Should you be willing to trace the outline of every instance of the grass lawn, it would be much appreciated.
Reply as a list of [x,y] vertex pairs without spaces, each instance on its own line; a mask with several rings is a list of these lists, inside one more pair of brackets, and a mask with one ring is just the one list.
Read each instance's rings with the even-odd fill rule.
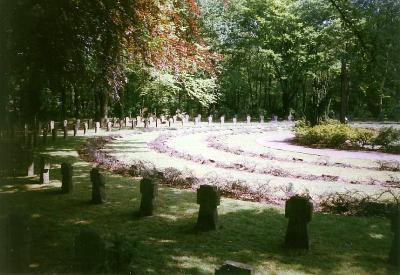
[[[164,187],[160,187],[158,200],[159,204],[155,216],[138,218],[136,214],[140,201],[140,196],[138,180],[105,173],[108,202],[102,205],[93,205],[89,203],[91,195],[91,186],[89,174],[92,165],[80,160],[75,149],[85,139],[80,137],[70,138],[65,141],[60,139],[41,149],[43,153],[50,155],[52,164],[51,177],[51,185],[41,186],[37,184],[38,179],[23,177],[3,180],[0,184],[0,225],[4,228],[4,220],[8,213],[13,212],[26,213],[30,218],[32,237],[31,260],[31,273],[71,273],[74,259],[74,237],[82,227],[92,227],[107,240],[116,234],[121,234],[131,248],[133,256],[129,269],[133,274],[151,273],[158,274],[212,274],[216,268],[226,260],[233,260],[253,265],[260,274],[290,273],[387,274],[388,270],[387,258],[392,237],[389,221],[383,218],[349,217],[316,213],[309,227],[312,244],[310,251],[290,251],[282,247],[287,222],[281,209],[261,204],[223,198],[218,208],[219,214],[219,228],[216,232],[197,233],[192,230],[196,222],[198,209],[195,192]],[[74,162],[74,191],[70,194],[60,194],[60,164],[64,161]]]

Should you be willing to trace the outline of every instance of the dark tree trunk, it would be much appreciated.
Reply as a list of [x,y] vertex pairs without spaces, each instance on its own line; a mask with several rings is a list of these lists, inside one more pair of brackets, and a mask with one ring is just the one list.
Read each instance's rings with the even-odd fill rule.
[[343,57],[341,63],[341,102],[340,117],[340,121],[341,123],[345,123],[346,117],[348,110],[348,73],[346,61]]
[[100,92],[99,97],[100,116],[101,119],[106,118],[107,118],[108,114],[108,93],[104,90]]

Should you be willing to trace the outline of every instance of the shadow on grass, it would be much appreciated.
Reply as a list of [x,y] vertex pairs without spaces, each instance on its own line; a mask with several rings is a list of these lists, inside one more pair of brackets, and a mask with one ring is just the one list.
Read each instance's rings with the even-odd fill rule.
[[[256,267],[258,271],[322,273],[362,273],[383,274],[387,272],[386,260],[390,245],[391,238],[388,220],[376,218],[351,217],[317,214],[310,224],[311,246],[310,251],[295,251],[284,249],[282,245],[287,222],[281,210],[254,203],[223,199],[219,211],[219,229],[213,232],[201,233],[193,230],[197,217],[198,207],[195,193],[161,186],[159,191],[158,206],[154,216],[141,218],[137,215],[140,202],[140,195],[138,182],[126,177],[106,174],[106,183],[108,202],[101,205],[90,204],[91,186],[89,174],[92,165],[83,163],[77,157],[61,154],[66,150],[72,150],[84,140],[79,138],[57,141],[51,147],[43,148],[45,153],[59,151],[57,155],[51,155],[51,162],[55,167],[65,160],[79,165],[74,165],[74,191],[70,194],[60,194],[59,187],[49,186],[45,189],[29,190],[22,192],[7,193],[0,191],[0,225],[3,225],[7,213],[14,212],[29,214],[32,234],[32,260],[31,271],[35,273],[71,273],[73,264],[73,243],[74,237],[82,226],[90,226],[107,240],[115,234],[121,234],[127,243],[132,244],[133,259],[128,271],[137,274],[145,273],[164,274],[186,273],[191,274],[209,274],[226,260],[233,260],[247,263]],[[53,168],[51,172],[51,180],[60,183],[60,168]],[[24,179],[18,184],[23,186]]]

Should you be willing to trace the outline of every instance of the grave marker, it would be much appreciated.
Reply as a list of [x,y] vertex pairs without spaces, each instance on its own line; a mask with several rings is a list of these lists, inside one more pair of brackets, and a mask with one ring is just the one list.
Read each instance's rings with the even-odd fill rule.
[[95,133],[98,133],[100,128],[100,122],[96,122],[95,125]]
[[157,183],[153,180],[149,178],[143,178],[140,182],[141,203],[140,206],[139,212],[141,216],[148,216],[152,215],[154,210],[156,206],[156,199],[158,191],[158,187]]
[[62,193],[69,193],[72,191],[73,187],[72,177],[73,173],[73,168],[71,164],[69,163],[65,163],[65,162],[61,164],[62,183]]
[[197,204],[200,204],[199,212],[196,227],[196,229],[203,231],[216,230],[217,228],[217,224],[218,216],[217,207],[220,203],[220,197],[216,186],[206,185],[201,185],[197,190]]
[[52,130],[53,130],[55,126],[55,122],[54,121],[50,121],[49,124],[49,129]]
[[313,205],[308,198],[299,195],[295,195],[286,201],[285,208],[285,215],[289,220],[285,238],[285,246],[289,248],[308,249],[309,247],[309,239],[307,225],[311,220],[312,216],[313,209]]
[[223,265],[218,269],[215,270],[215,275],[230,275],[228,274],[237,275],[254,275],[255,273],[254,268],[249,265],[237,262],[231,261],[225,261]]
[[75,238],[74,244],[75,250],[75,261],[76,269],[84,274],[89,274],[101,273],[100,271],[104,268],[106,255],[105,244],[104,242],[96,232],[91,229],[83,228],[80,232]]
[[212,118],[211,114],[208,118],[208,123],[209,125],[212,124]]
[[48,158],[44,156],[41,156],[40,163],[40,178],[39,180],[40,184],[48,184],[50,181],[49,176],[50,166],[50,162]]
[[90,177],[92,184],[92,203],[99,204],[100,204],[106,201],[105,184],[105,179],[103,175],[101,175],[98,168],[93,168],[90,173]]

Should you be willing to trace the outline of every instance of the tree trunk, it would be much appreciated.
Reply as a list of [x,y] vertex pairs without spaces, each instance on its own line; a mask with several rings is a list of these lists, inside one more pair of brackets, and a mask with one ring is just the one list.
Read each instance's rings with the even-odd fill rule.
[[343,57],[341,63],[341,104],[340,117],[340,121],[341,123],[345,123],[346,117],[348,110],[348,73],[346,61]]

